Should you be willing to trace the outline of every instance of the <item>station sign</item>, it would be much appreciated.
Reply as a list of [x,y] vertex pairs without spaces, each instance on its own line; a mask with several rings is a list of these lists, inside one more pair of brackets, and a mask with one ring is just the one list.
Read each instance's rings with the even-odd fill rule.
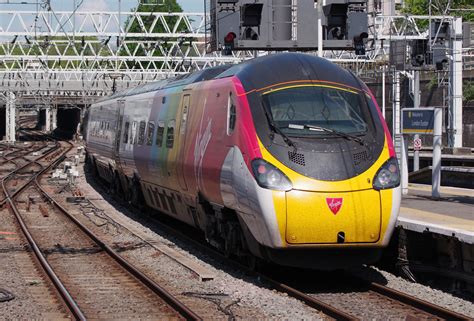
[[402,126],[402,134],[428,134],[432,135],[434,130],[434,108],[403,108],[402,111],[401,128]]
[[422,146],[422,142],[420,138],[415,138],[413,144],[415,152],[416,151],[420,151]]

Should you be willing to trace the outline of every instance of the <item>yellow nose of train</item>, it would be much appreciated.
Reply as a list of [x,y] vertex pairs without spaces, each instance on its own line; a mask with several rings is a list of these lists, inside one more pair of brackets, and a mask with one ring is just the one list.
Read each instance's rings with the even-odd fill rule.
[[370,243],[374,246],[386,245],[391,234],[391,230],[398,212],[399,189],[376,190],[373,186],[373,180],[379,169],[390,156],[386,145],[380,156],[367,171],[355,177],[346,180],[336,181],[322,181],[309,178],[292,170],[280,162],[267,151],[264,146],[260,145],[263,158],[277,167],[287,176],[292,183],[292,189],[283,193],[278,191],[273,191],[273,198],[282,244],[287,247],[308,245],[329,246],[366,246]]

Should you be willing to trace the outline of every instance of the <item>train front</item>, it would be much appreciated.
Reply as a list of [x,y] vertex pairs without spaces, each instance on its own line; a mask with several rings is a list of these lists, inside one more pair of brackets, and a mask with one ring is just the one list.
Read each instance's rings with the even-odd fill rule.
[[256,204],[254,210],[262,216],[253,222],[247,221],[247,226],[261,245],[259,255],[279,264],[332,269],[376,261],[382,249],[388,244],[395,226],[401,199],[399,170],[389,131],[372,95],[367,87],[351,73],[326,60],[302,54],[280,54],[255,61],[237,75],[244,88],[255,126],[258,147],[249,161],[254,183],[247,183],[249,203]]

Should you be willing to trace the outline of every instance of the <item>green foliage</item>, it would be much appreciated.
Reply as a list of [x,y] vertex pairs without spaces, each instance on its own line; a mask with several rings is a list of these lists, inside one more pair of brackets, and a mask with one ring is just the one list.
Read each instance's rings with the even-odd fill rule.
[[[32,64],[37,64],[39,60],[34,58],[45,56],[41,59],[44,67],[53,68],[76,68],[80,63],[80,59],[76,61],[66,61],[59,57],[66,56],[77,56],[77,54],[85,56],[93,56],[97,54],[104,56],[112,55],[109,49],[96,37],[90,36],[83,39],[92,42],[92,48],[88,46],[83,47],[82,38],[75,38],[74,42],[70,41],[73,39],[65,36],[55,36],[53,37],[39,36],[35,40],[31,39],[26,43],[22,38],[14,43],[8,45],[9,49],[5,45],[4,49],[0,48],[0,55],[6,55],[17,56],[28,55],[34,63]],[[17,63],[11,62],[0,64],[0,70],[4,67],[11,66],[18,68],[22,66],[28,68],[31,64],[28,58]]]
[[401,12],[405,14],[418,15],[427,15],[429,11],[429,1],[423,0],[411,0],[405,2],[405,6],[402,8]]
[[[176,0],[163,0],[164,3],[159,5],[158,4],[152,5],[139,4],[136,9],[137,12],[182,12],[183,10]],[[136,18],[132,23],[129,32],[139,33],[143,32],[142,28]],[[161,22],[162,21],[158,21],[153,28],[152,33],[166,33],[167,31]],[[161,43],[164,49],[169,50],[171,46],[168,42],[173,39],[160,38],[156,38],[154,43]],[[144,26],[148,30],[150,29],[155,17],[151,16],[147,18],[142,16]],[[165,20],[171,30],[178,20],[178,17],[165,17]],[[187,28],[183,20],[175,32],[185,31]],[[139,47],[136,53],[137,56],[145,56],[146,54],[143,48]],[[138,45],[128,43],[128,49],[133,53]],[[119,55],[125,56],[128,55],[125,49],[120,49]],[[128,26],[132,17],[130,17],[125,21],[125,26]],[[130,61],[128,62],[129,68],[133,68],[134,62]],[[155,50],[154,56],[160,56],[159,50]],[[143,66],[147,65],[146,61],[142,61]],[[138,38],[134,38],[134,40],[145,40]],[[146,39],[150,41],[150,38]]]
[[438,80],[436,75],[435,75],[429,80],[431,81],[427,84],[427,88],[430,92],[431,91],[435,89],[438,87]]
[[[463,21],[474,21],[474,12],[470,11],[456,11],[456,9],[473,9],[473,4],[472,0],[433,0],[432,12],[432,15],[442,15],[444,10],[446,9],[449,3],[451,3],[451,11],[446,14],[457,16],[461,16],[463,19]],[[414,15],[429,15],[429,0],[406,0],[404,6],[401,11],[402,13]]]
[[[183,11],[181,7],[176,0],[165,0],[164,4],[158,5],[159,4],[153,5],[149,5],[139,4],[135,11],[140,12],[181,12]],[[141,29],[139,23],[135,20],[132,24],[131,29],[130,27],[130,32],[140,32]],[[166,32],[162,24],[158,23],[152,31],[156,33]],[[168,24],[171,28],[176,22],[177,18],[172,17],[168,17],[165,19]],[[153,22],[154,17],[150,17],[149,19],[145,19],[144,24],[147,29],[151,27],[151,23]],[[125,24],[128,25],[130,17]]]
[[470,101],[474,101],[474,81],[467,81],[463,86],[463,101],[467,102]]

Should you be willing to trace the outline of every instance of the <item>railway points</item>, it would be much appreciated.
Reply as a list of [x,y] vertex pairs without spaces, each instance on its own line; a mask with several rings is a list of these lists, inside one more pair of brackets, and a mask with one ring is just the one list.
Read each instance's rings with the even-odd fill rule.
[[0,263],[0,319],[165,319],[212,320],[268,319],[355,320],[415,319],[474,320],[474,96],[474,26],[471,6],[463,1],[433,0],[424,6],[412,1],[346,0],[303,1],[289,0],[202,0],[137,0],[135,9],[129,1],[63,1],[37,0],[0,3]]

